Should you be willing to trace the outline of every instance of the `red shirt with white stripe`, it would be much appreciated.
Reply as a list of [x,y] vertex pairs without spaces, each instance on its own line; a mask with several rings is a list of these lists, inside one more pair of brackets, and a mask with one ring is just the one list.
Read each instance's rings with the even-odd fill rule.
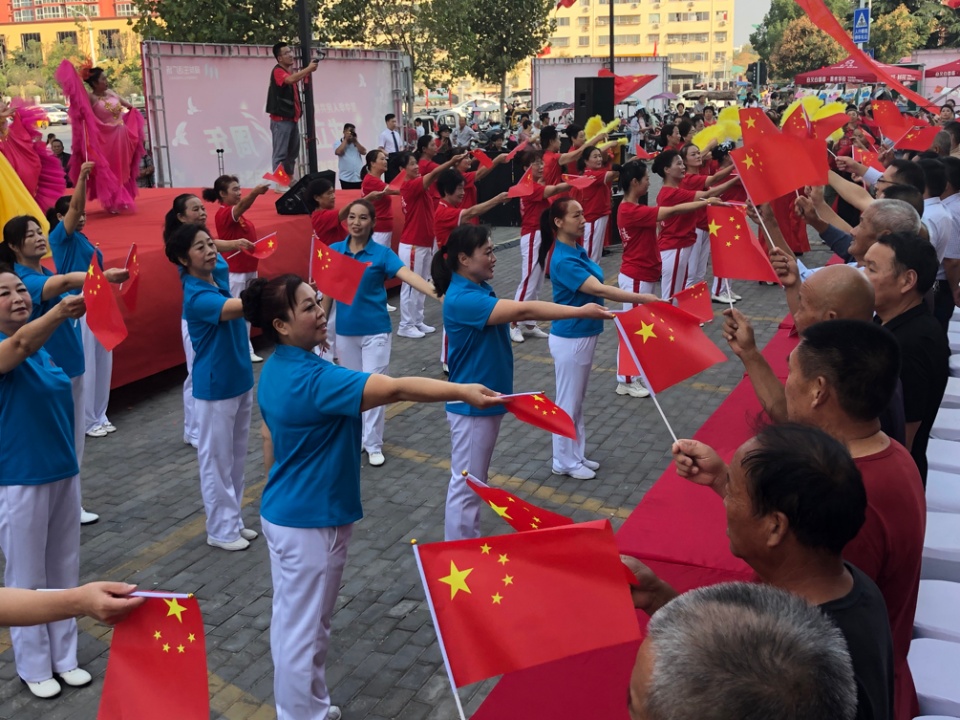
[[548,200],[544,199],[545,186],[540,184],[535,184],[532,194],[520,198],[521,228],[521,236],[523,236],[534,233],[540,229],[540,219],[543,212],[549,208],[550,204]]
[[661,279],[662,264],[659,253],[656,234],[658,207],[651,207],[634,203],[621,202],[618,209],[617,221],[623,245],[622,262],[620,272],[635,280],[646,282],[655,282]]
[[586,177],[594,177],[594,183],[578,191],[578,199],[583,208],[585,221],[592,222],[611,213],[611,188],[606,182],[607,169],[587,169],[581,174]]
[[[227,240],[245,239],[253,242],[257,242],[256,230],[252,222],[248,221],[241,215],[237,220],[233,216],[234,206],[221,205],[215,216],[215,225],[218,239]],[[258,271],[258,259],[241,250],[237,255],[230,251],[224,256],[231,273],[249,273]]]
[[[695,213],[682,213],[674,215],[660,223],[660,232],[658,238],[658,247],[660,251],[685,248],[694,245],[696,241],[696,220]],[[695,192],[688,189],[663,186],[658,194],[657,205],[661,207],[669,207],[684,203],[692,202],[697,199]]]
[[434,205],[424,186],[424,178],[418,177],[404,182],[400,190],[401,206],[405,220],[400,239],[400,243],[421,247],[433,247],[435,235],[434,228]]

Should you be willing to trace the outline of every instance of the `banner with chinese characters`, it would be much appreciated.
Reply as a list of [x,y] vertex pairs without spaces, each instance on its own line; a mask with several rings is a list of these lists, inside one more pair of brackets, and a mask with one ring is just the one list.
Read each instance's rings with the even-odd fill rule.
[[[265,110],[267,89],[276,63],[269,47],[212,45],[147,42],[143,44],[144,75],[150,140],[159,180],[167,187],[209,187],[218,174],[221,152],[224,172],[238,176],[242,187],[251,187],[260,182],[264,173],[273,170],[270,120]],[[317,151],[320,170],[338,169],[334,149],[340,142],[345,122],[356,125],[358,141],[368,150],[376,147],[386,113],[400,114],[399,89],[395,85],[402,76],[400,54],[388,51],[330,49],[309,81],[313,82]],[[301,158],[307,157],[303,144]]]

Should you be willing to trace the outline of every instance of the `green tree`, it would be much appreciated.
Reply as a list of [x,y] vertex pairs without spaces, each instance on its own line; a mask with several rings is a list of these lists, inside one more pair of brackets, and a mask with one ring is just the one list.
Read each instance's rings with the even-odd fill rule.
[[930,30],[935,21],[932,17],[924,17],[924,13],[912,14],[905,4],[900,3],[893,11],[878,16],[872,21],[870,31],[870,45],[874,48],[876,59],[889,64],[899,62],[901,58],[910,56],[914,50],[923,47],[925,42],[930,35]]
[[[750,42],[754,50],[760,57],[764,61],[772,64],[772,56],[779,46],[788,25],[805,14],[793,0],[772,0],[770,9],[765,16],[762,22],[749,37]],[[843,24],[849,25],[853,6],[850,0],[826,0],[827,7],[840,19]]]
[[776,79],[791,79],[795,74],[815,69],[838,62],[846,56],[845,51],[832,39],[823,34],[805,15],[789,22],[785,28],[779,43],[770,57],[770,72]]
[[278,41],[296,37],[296,12],[294,4],[285,0],[135,0],[140,16],[128,22],[141,37],[161,40],[204,43],[253,44],[271,45]]

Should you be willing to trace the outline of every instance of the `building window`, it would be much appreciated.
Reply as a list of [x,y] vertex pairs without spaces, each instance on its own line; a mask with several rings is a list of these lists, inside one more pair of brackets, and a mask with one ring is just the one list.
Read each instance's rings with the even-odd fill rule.
[[716,32],[714,35],[714,40],[719,43],[723,43],[727,42],[728,35],[727,32]]
[[133,3],[118,3],[115,7],[115,12],[118,17],[132,17],[137,15],[136,9]]
[[695,13],[668,13],[668,22],[680,22],[703,21],[709,21],[709,12],[697,12]]
[[31,7],[33,3],[32,0],[13,0],[12,3],[13,8]]
[[57,44],[71,43],[75,45],[78,43],[77,34],[75,31],[57,31]]
[[715,18],[714,19],[718,21],[728,21],[728,11],[718,11],[714,13]]
[[709,41],[709,33],[704,33],[678,34],[672,33],[667,35],[667,44],[673,44],[700,43]]
[[590,40],[589,36],[580,36],[578,39],[578,46],[583,47],[588,47],[590,44]]
[[49,6],[47,7],[38,7],[35,11],[36,20],[63,18],[63,8],[59,6]]
[[95,4],[85,5],[87,4],[66,4],[66,17],[81,17],[85,15],[89,17],[99,17],[100,13],[99,5]]
[[658,44],[660,41],[660,34],[647,34],[647,44]]
[[556,19],[558,27],[569,26],[570,24],[570,17],[559,17]]
[[569,47],[570,43],[570,37],[552,37],[550,40],[550,45],[555,48],[565,47]]
[[119,50],[119,37],[120,31],[116,29],[110,29],[106,30],[99,30],[99,44],[103,55],[107,57],[117,57]]
[[7,47],[6,36],[0,34],[0,58],[5,58],[7,55]]
[[705,62],[707,59],[707,53],[674,53],[668,55],[668,62],[683,63]]
[[578,27],[583,28],[589,28],[590,24],[590,17],[578,17]]
[[727,60],[727,52],[716,52],[714,55],[714,63],[721,64],[725,64]]
[[[640,35],[615,35],[615,45],[640,45]],[[598,45],[609,45],[609,35],[598,35]]]
[[13,14],[13,18],[14,22],[28,22],[34,20],[34,13],[32,9],[28,10],[15,10]]
[[41,38],[39,33],[22,33],[21,36],[22,50],[29,50],[29,44],[32,42],[40,43]]
[[660,13],[652,13],[648,15],[648,21],[651,23],[659,23],[661,20]]

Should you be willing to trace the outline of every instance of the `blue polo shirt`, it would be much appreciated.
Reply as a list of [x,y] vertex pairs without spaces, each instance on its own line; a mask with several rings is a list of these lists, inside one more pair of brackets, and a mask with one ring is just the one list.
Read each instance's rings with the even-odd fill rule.
[[[580,307],[590,303],[603,304],[603,299],[582,292],[578,289],[591,275],[603,283],[603,273],[599,265],[591,261],[585,249],[578,244],[574,247],[555,241],[550,268],[550,274],[553,290],[553,303],[576,307]],[[572,319],[554,320],[551,324],[550,334],[564,338],[579,338],[599,335],[603,330],[603,320],[585,319]]]
[[[56,365],[47,351],[41,348],[11,371],[0,375],[0,485],[39,485],[58,481],[77,475],[79,470],[74,448],[73,404],[71,382],[63,370]],[[0,342],[7,339],[7,335],[0,333]]]
[[185,273],[182,277],[184,296],[184,316],[188,324],[188,331],[195,354],[192,373],[193,381],[193,394],[195,398],[208,401],[228,399],[241,395],[253,388],[253,372],[249,353],[246,324],[242,318],[221,322],[220,315],[227,300],[231,298],[228,287],[219,281],[216,286]]
[[335,250],[368,265],[363,275],[352,305],[336,301],[336,334],[347,336],[364,336],[392,332],[392,325],[386,309],[387,298],[384,282],[393,277],[405,266],[393,250],[370,240],[360,252],[354,254],[349,251],[349,238],[331,245],[331,249]]
[[362,426],[361,405],[364,387],[370,375],[337,366],[302,348],[280,344],[263,366],[258,387],[258,402],[263,419],[271,434],[275,458],[260,502],[261,515],[270,522],[281,526],[301,528],[337,527],[361,520],[360,466]]
[[[67,320],[59,325],[52,335],[44,345],[44,349],[50,354],[54,361],[66,374],[69,379],[82,376],[85,370],[84,355],[79,324],[71,320]],[[24,283],[31,296],[33,304],[31,320],[37,319],[59,303],[63,295],[46,301],[42,299],[43,288],[47,280],[55,274],[41,266],[41,273],[20,264],[15,264],[14,270]]]
[[[219,287],[226,287],[229,291],[229,266],[222,254],[218,252],[217,254],[215,267],[213,271],[213,276],[215,281]],[[177,267],[182,282],[187,273],[186,268],[179,264]],[[182,319],[186,319],[185,310],[185,304],[182,313]]]
[[[454,272],[443,303],[443,320],[448,342],[449,381],[460,383],[479,383],[502,394],[513,393],[513,359],[508,324],[486,325],[497,302],[493,289],[486,283],[477,284]],[[489,416],[506,413],[506,408],[500,405],[485,409],[478,409],[464,403],[446,404],[447,411],[456,414],[475,416]]]
[[[51,248],[57,272],[63,274],[74,272],[86,272],[90,264],[91,257],[96,251],[99,267],[103,268],[103,256],[101,251],[93,245],[82,232],[78,231],[68,235],[61,221],[55,228],[50,231],[48,240]],[[79,294],[81,289],[68,291],[68,294]]]

